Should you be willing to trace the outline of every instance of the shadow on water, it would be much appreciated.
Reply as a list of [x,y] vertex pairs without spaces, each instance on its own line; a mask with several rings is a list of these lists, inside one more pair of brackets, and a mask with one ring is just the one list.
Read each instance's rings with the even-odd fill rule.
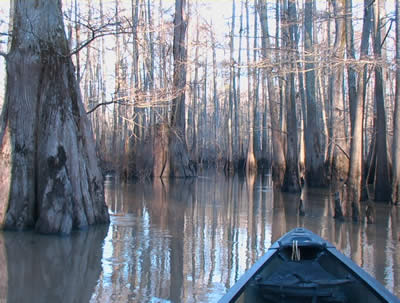
[[61,237],[38,235],[31,232],[0,232],[0,302],[89,302],[101,273],[101,263],[103,242],[107,233],[108,226],[98,226],[86,231],[77,232],[68,237]]
[[[376,224],[368,225],[364,223],[338,222],[333,219],[333,197],[329,189],[304,189],[301,195],[286,194],[274,189],[269,175],[246,178],[232,178],[211,174],[191,180],[163,180],[157,179],[150,183],[120,184],[111,181],[105,182],[106,198],[111,216],[111,223],[108,230],[79,233],[71,238],[49,238],[32,234],[10,233],[0,233],[0,301],[23,302],[25,298],[38,298],[38,301],[87,302],[216,302],[269,247],[275,240],[294,227],[303,226],[332,242],[340,250],[378,279],[390,290],[399,296],[400,274],[400,244],[399,238],[400,208],[383,205],[376,205]],[[303,202],[301,216],[298,210],[300,198]]]

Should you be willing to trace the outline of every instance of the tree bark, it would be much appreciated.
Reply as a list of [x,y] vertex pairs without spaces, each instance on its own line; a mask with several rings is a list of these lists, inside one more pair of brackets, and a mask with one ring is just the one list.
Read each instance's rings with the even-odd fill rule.
[[191,118],[192,132],[192,145],[191,150],[192,158],[198,161],[199,157],[197,140],[197,132],[198,128],[197,117],[197,104],[199,99],[198,96],[199,88],[198,90],[199,82],[198,72],[199,66],[199,35],[200,31],[199,26],[199,18],[197,18],[196,36],[195,47],[194,70],[194,81],[192,85],[193,95],[193,100],[192,113],[188,116]]
[[391,197],[391,185],[389,171],[387,148],[386,114],[385,112],[384,95],[384,84],[383,67],[381,63],[382,59],[382,38],[381,33],[382,21],[382,17],[380,14],[380,4],[381,0],[377,0],[373,3],[374,17],[373,46],[375,60],[377,61],[375,68],[375,91],[376,113],[376,151],[375,186],[375,201],[390,201]]
[[[262,104],[260,104],[260,71],[254,64],[253,71],[253,95],[254,105],[252,109],[253,110],[254,122],[253,134],[254,140],[254,151],[256,162],[258,163],[261,157],[261,141],[262,143],[261,122]],[[253,54],[253,63],[255,64],[258,58],[258,52],[259,48],[258,43],[258,22],[257,11],[254,11],[254,23]],[[257,0],[253,0],[254,2],[254,9],[257,4]]]
[[117,104],[122,96],[121,91],[122,90],[121,83],[121,78],[120,74],[121,68],[121,57],[120,44],[119,25],[120,21],[119,14],[119,0],[115,0],[115,30],[117,34],[115,37],[115,48],[114,81],[114,92],[113,97],[114,101],[116,101],[113,105],[113,122],[112,139],[112,143],[113,167],[118,173],[118,177],[120,175],[121,169],[120,165],[121,161],[121,157],[120,140],[122,140],[121,135],[121,118],[119,113],[120,109],[120,104]]
[[[263,71],[263,83],[266,77],[269,99],[268,97],[269,103],[271,124],[272,150],[272,175],[275,186],[280,188],[283,183],[284,172],[286,167],[286,164],[281,133],[279,123],[279,108],[278,99],[275,86],[272,77],[272,68],[268,67]],[[262,49],[261,53],[263,60],[267,63],[272,62],[272,57],[268,49],[271,49],[271,45],[269,37],[267,7],[267,0],[258,0],[257,8],[260,20],[262,35]]]
[[[356,60],[354,45],[354,33],[352,19],[353,14],[352,13],[352,0],[345,0],[345,23],[346,45],[346,53],[348,58],[352,60]],[[355,103],[354,101],[357,97],[356,71],[352,64],[347,64],[347,71],[348,77],[347,77],[349,101],[350,107],[350,124],[355,119],[352,115],[355,111],[351,108]]]
[[305,29],[304,46],[305,49],[306,89],[307,111],[306,116],[307,121],[305,131],[305,166],[306,168],[305,173],[307,184],[311,186],[316,186],[318,187],[326,185],[326,179],[324,165],[324,151],[322,147],[320,133],[323,128],[320,124],[320,120],[317,113],[317,109],[315,87],[315,79],[313,47],[313,0],[306,0],[305,5],[305,14],[304,25]]
[[[202,108],[203,106],[202,115],[202,128],[201,152],[202,156],[201,159],[208,158],[208,155],[206,155],[206,143],[209,135],[207,123],[207,93],[208,89],[207,84],[208,65],[207,54],[204,55],[205,59],[204,66],[203,87],[203,101]],[[208,50],[207,41],[204,49]]]
[[[76,0],[75,1],[75,6],[74,4],[75,10],[74,14],[75,16],[75,34],[76,44],[79,45],[80,41],[80,23],[78,20],[80,14],[78,1]],[[77,52],[75,55],[76,64],[75,68],[76,72],[76,76],[78,84],[79,84],[81,80],[80,61],[80,52]]]
[[[246,17],[247,39],[246,38],[247,46],[247,54],[248,76],[247,74],[248,82],[248,101],[249,123],[249,138],[247,155],[246,162],[246,174],[249,175],[254,174],[257,170],[257,164],[256,159],[254,153],[254,115],[255,111],[253,105],[253,100],[251,92],[251,75],[252,73],[250,65],[250,38],[249,36],[250,32],[249,15],[248,0],[246,0],[245,4],[246,10]],[[254,77],[253,81],[257,80]]]
[[[349,108],[355,111],[350,114],[353,120],[351,124],[350,166],[347,181],[347,196],[344,202],[343,213],[345,216],[349,216],[352,211],[353,220],[358,220],[360,216],[360,208],[359,204],[361,196],[362,180],[363,145],[362,143],[363,135],[363,121],[364,103],[366,84],[366,80],[365,73],[367,72],[367,68],[364,63],[360,68],[357,83],[357,96],[354,100],[354,104]],[[364,0],[364,17],[362,35],[360,53],[360,60],[365,60],[368,53],[369,38],[371,25],[371,15],[370,0]]]
[[13,25],[11,48],[7,58],[7,77],[6,98],[1,118],[0,141],[1,151],[0,166],[3,173],[0,182],[0,227],[19,230],[34,227],[38,232],[69,234],[73,228],[81,228],[92,224],[109,222],[108,210],[104,200],[103,178],[98,166],[94,140],[91,127],[82,104],[79,87],[74,72],[64,28],[61,6],[61,1],[13,1],[12,13]]
[[233,153],[234,152],[233,131],[234,127],[233,122],[233,118],[234,114],[233,110],[234,103],[234,99],[236,99],[236,87],[234,57],[233,58],[234,50],[234,41],[235,19],[235,0],[232,0],[232,20],[229,47],[230,45],[230,73],[228,97],[228,117],[227,121],[228,143],[228,150],[227,157],[225,165],[225,172],[227,175],[234,174]]
[[287,10],[288,14],[289,34],[287,44],[290,50],[289,59],[290,70],[287,76],[288,89],[287,96],[287,143],[286,166],[283,185],[282,186],[282,190],[288,192],[296,193],[301,191],[298,167],[298,138],[297,127],[295,81],[295,63],[294,54],[297,46],[295,36],[297,31],[297,27],[296,23],[297,21],[296,2],[293,0],[288,0],[288,5]]
[[174,77],[173,82],[177,96],[173,99],[172,104],[171,123],[170,121],[171,128],[169,137],[170,177],[190,177],[195,175],[194,169],[191,165],[186,142],[185,127],[185,99],[186,77],[186,66],[187,56],[186,45],[187,17],[185,12],[186,4],[186,0],[175,0],[175,7],[174,30],[173,50],[174,64]]
[[[241,78],[242,52],[243,28],[243,11],[244,5],[242,1],[240,1],[241,5],[240,21],[239,28],[239,41],[237,53],[237,64],[234,63],[233,69],[234,67],[233,90],[234,112],[233,122],[234,124],[233,143],[233,157],[236,162],[236,166],[238,170],[241,169],[238,164],[241,159],[243,159],[242,148],[243,147],[242,140],[240,132],[240,128],[242,120],[239,114],[240,109],[241,105]],[[234,39],[235,29],[233,20],[232,27],[232,34]],[[232,39],[233,52],[235,52],[235,45]],[[235,15],[233,14],[232,18],[235,18]],[[235,65],[237,66],[235,69]]]
[[[352,0],[345,0],[345,7],[346,11],[345,16],[346,49],[346,54],[349,59],[356,61],[356,58],[354,46],[354,33],[352,20],[353,16],[352,11]],[[357,104],[357,71],[354,64],[347,64],[347,75],[348,73],[347,82],[350,113],[350,129],[352,129],[352,124],[355,119],[354,115],[356,111],[353,107]],[[362,161],[362,170],[361,189],[361,200],[365,200],[368,199],[368,192],[365,180],[364,165],[364,161]],[[363,89],[363,94],[362,98],[363,102],[362,106],[364,112],[365,106],[366,87],[367,81],[367,73],[363,72],[362,74],[364,78],[362,81]],[[365,151],[364,142],[362,148],[362,155],[364,158]],[[364,124],[366,119],[363,113],[363,117],[362,119]],[[363,141],[367,140],[365,136],[363,136]],[[364,132],[366,131],[364,126]],[[367,67],[363,67],[364,69]]]
[[349,161],[345,155],[348,151],[348,147],[345,128],[345,111],[343,93],[343,79],[344,71],[343,66],[345,47],[345,24],[344,20],[345,6],[344,0],[332,0],[335,15],[337,16],[335,20],[336,28],[335,40],[334,45],[333,78],[331,82],[333,86],[332,90],[331,111],[332,111],[330,123],[331,137],[331,141],[329,147],[332,159],[332,170],[333,176],[337,179],[345,179],[348,173],[349,167]]
[[[106,107],[102,105],[101,118],[102,116],[101,132],[100,139],[96,138],[98,141],[99,148],[99,152],[102,158],[100,159],[104,160],[105,156],[109,154],[109,148],[106,143],[108,124],[106,117]],[[101,59],[99,59],[99,64],[101,67],[100,78],[100,82],[99,84],[101,88],[101,98],[100,102],[105,104],[106,100],[106,83],[105,68],[106,64],[105,43],[105,38],[101,37],[100,45],[101,53]],[[99,0],[100,10],[100,24],[102,28],[105,23],[104,18],[105,20],[103,5],[103,0]],[[108,162],[108,157],[106,159]]]
[[[138,129],[140,126],[136,123],[137,121],[138,111],[135,102],[136,102],[139,88],[139,71],[138,62],[139,58],[138,41],[139,5],[139,0],[131,0],[130,5],[131,21],[132,19],[131,28],[132,33],[131,35],[132,43],[130,52],[131,62],[130,68],[129,91],[127,98],[129,98],[130,103],[134,105],[128,109],[128,118],[132,120],[134,124],[127,128],[125,152],[125,158],[128,163],[125,166],[127,178],[131,178],[135,175],[138,175],[138,162],[142,162],[138,157],[139,153],[137,149],[138,136]],[[154,131],[153,136],[155,137]]]
[[395,104],[395,107],[393,121],[394,119],[393,150],[392,152],[393,156],[393,162],[392,173],[393,177],[392,186],[392,202],[398,204],[400,200],[400,0],[396,0],[396,9],[395,13],[396,23],[396,79]]
[[213,98],[214,112],[213,116],[214,120],[214,142],[216,143],[218,142],[217,137],[218,139],[219,123],[219,103],[217,95],[218,91],[216,90],[218,89],[217,82],[217,64],[216,47],[216,43],[214,31],[210,30],[210,36],[212,51],[212,56],[213,84]]

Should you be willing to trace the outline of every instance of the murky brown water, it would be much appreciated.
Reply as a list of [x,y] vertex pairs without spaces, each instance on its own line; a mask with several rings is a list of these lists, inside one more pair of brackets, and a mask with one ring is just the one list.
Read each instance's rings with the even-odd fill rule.
[[106,182],[106,198],[112,213],[110,226],[95,227],[83,232],[78,232],[67,238],[44,236],[29,233],[0,232],[0,302],[216,302],[236,280],[267,250],[271,243],[287,231],[298,226],[303,226],[329,240],[398,296],[400,292],[400,208],[377,204],[377,223],[373,225],[346,223],[338,223],[332,218],[333,210],[329,190],[305,191],[303,195],[306,214],[303,218],[297,215],[298,195],[286,195],[273,191],[269,176],[241,180],[212,175],[191,180],[159,181],[147,184],[116,185],[110,180]]

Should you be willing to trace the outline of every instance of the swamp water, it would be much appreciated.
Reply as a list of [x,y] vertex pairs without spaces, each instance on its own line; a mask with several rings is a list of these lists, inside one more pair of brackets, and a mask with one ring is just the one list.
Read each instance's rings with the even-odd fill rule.
[[328,189],[305,189],[303,193],[305,216],[299,216],[297,210],[300,195],[288,195],[273,190],[270,176],[242,179],[211,175],[188,180],[155,181],[151,183],[119,184],[110,179],[106,181],[106,199],[111,215],[111,225],[93,227],[86,231],[76,232],[69,237],[58,237],[38,235],[31,232],[0,232],[0,303],[13,302],[216,302],[267,249],[274,241],[286,232],[298,226],[306,227],[334,244],[338,249],[351,258],[398,296],[400,295],[400,207],[376,204],[377,221],[372,225],[336,222],[333,218],[333,198]]

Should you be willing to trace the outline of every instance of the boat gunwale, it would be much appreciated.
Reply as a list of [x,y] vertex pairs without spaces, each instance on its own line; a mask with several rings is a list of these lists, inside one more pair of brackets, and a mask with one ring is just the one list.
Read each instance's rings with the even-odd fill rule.
[[231,302],[236,299],[245,291],[245,287],[248,283],[268,262],[273,255],[277,252],[279,248],[272,247],[260,258],[259,258],[257,262],[246,271],[241,277],[228,291],[218,302],[221,303],[227,303]]
[[363,269],[355,263],[349,258],[343,254],[337,249],[334,247],[327,247],[326,250],[330,253],[342,263],[359,281],[361,283],[365,284],[369,289],[379,297],[391,303],[400,303],[400,300],[378,281]]
[[400,303],[399,299],[387,289],[378,281],[353,261],[342,253],[332,244],[318,235],[307,229],[303,228],[295,228],[284,235],[274,242],[263,256],[259,258],[255,264],[249,268],[218,302],[223,303],[233,302],[244,292],[249,281],[265,267],[273,255],[283,248],[289,246],[290,240],[293,240],[294,236],[307,234],[310,238],[311,242],[299,243],[299,246],[319,246],[329,253],[335,258],[362,283],[379,298],[383,299],[390,303]]

